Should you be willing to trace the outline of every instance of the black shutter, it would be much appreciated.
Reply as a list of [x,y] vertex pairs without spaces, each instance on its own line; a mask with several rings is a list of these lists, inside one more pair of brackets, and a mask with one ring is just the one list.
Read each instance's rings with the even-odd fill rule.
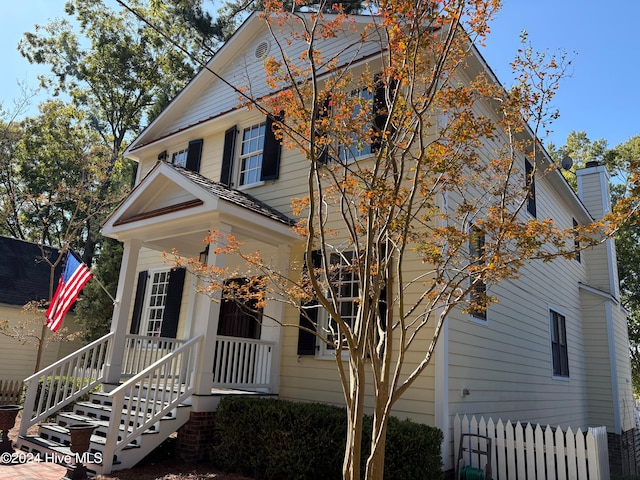
[[265,134],[263,152],[263,159],[261,173],[261,180],[264,181],[277,179],[279,175],[279,168],[281,152],[281,144],[276,138],[273,129],[274,120],[271,115],[268,115],[266,121]]
[[171,270],[167,287],[167,291],[164,311],[161,329],[161,337],[176,338],[181,303],[186,270],[185,268],[177,268]]
[[[372,140],[372,144],[371,148],[374,153],[380,149],[382,132],[384,131],[387,120],[389,114],[386,99],[386,93],[387,89],[380,74],[375,76],[375,88],[373,102],[374,120],[373,124],[374,130],[377,134]],[[397,86],[397,82],[392,80],[388,87],[389,94],[393,95]]]
[[[300,327],[304,327],[298,330],[298,342],[297,355],[316,355],[316,336],[313,332],[316,328],[318,317],[318,302],[314,300],[303,305],[306,307],[313,307],[304,309],[300,316]],[[320,268],[322,256],[319,251],[313,251],[312,256],[313,268]],[[305,272],[305,274],[314,274],[313,270],[312,272]],[[304,330],[303,328],[311,329],[311,331]],[[305,269],[307,268],[305,264]]]
[[200,172],[200,163],[202,152],[203,142],[202,138],[197,140],[193,140],[189,142],[188,147],[187,157],[186,164],[186,169],[196,172]]
[[233,163],[235,147],[235,143],[237,134],[236,126],[234,126],[225,132],[221,173],[220,182],[228,187],[232,187],[232,181]]
[[148,271],[142,271],[138,273],[138,280],[136,290],[132,320],[130,328],[130,334],[139,335],[139,331],[144,304],[147,278],[148,278]]

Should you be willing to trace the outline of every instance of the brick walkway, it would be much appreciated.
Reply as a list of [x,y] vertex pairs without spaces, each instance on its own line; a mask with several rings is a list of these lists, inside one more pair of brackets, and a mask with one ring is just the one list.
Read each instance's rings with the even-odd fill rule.
[[[29,461],[25,463],[0,463],[0,479],[5,480],[59,480],[66,475],[66,467],[52,463],[44,462]],[[15,457],[20,457],[17,453]]]
[[[28,454],[15,450],[13,456],[4,458],[0,456],[0,480],[59,480],[66,475],[67,467],[54,463],[33,461],[33,455]],[[19,422],[20,418],[18,417],[14,428],[9,431],[9,437],[15,445],[18,433]]]

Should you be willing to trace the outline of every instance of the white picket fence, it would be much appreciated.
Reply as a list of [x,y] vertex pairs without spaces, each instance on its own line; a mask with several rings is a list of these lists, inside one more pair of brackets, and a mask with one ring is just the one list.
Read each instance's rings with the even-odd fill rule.
[[[579,429],[575,432],[569,427],[565,432],[559,427],[555,427],[507,422],[489,420],[457,415],[454,422],[454,459],[458,461],[462,434],[474,434],[464,437],[461,460],[458,469],[465,465],[483,469],[489,463],[491,467],[491,480],[609,480],[608,449],[606,427],[590,427],[586,432]],[[474,435],[490,438],[491,447],[489,457],[477,452],[487,450],[487,440]]]

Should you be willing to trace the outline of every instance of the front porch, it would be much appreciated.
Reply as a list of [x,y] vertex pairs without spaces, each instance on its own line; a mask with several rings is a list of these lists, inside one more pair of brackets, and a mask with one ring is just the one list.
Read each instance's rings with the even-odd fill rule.
[[[104,473],[134,465],[167,437],[195,416],[209,416],[217,409],[221,396],[231,394],[278,395],[281,344],[284,304],[273,297],[261,306],[259,318],[253,315],[250,319],[221,298],[220,292],[200,293],[202,282],[196,275],[166,263],[162,253],[178,251],[181,258],[196,258],[207,251],[203,240],[215,231],[223,238],[234,237],[249,252],[259,252],[281,272],[288,272],[291,250],[298,237],[291,230],[292,220],[257,199],[179,167],[160,160],[104,224],[103,233],[122,242],[124,249],[110,333],[27,379],[27,391],[18,444],[23,450],[69,451],[69,424],[80,421],[90,423],[96,427],[89,449],[102,457],[92,468]],[[204,263],[217,271],[232,270],[235,279],[247,276],[242,258],[214,252],[220,245],[212,244]],[[28,428],[55,417],[60,425],[41,424],[39,438],[26,437]],[[61,410],[72,404],[74,409],[72,415]]]
[[[113,348],[115,335],[111,333],[25,380],[27,387],[24,409],[17,445],[19,449],[35,453],[63,456],[71,454],[68,427],[73,424],[88,423],[96,428],[91,438],[90,452],[95,460],[88,468],[97,473],[104,473],[133,466],[174,432],[181,428],[194,416],[206,415],[211,412],[194,409],[195,392],[195,367],[204,344],[202,335],[189,340],[133,335],[126,335],[121,382],[117,385],[105,383],[106,359]],[[214,410],[223,395],[263,395],[270,390],[272,357],[275,345],[269,342],[226,337],[216,340],[212,372],[214,384],[205,397]],[[29,428],[39,424],[39,435],[27,435]],[[73,404],[73,410],[69,412],[67,407]],[[57,423],[49,423],[53,417]]]
[[[200,258],[212,269],[233,271],[235,276],[242,277],[245,261],[234,255],[214,254],[218,247],[224,250],[224,243],[207,245],[203,240],[216,231],[220,238],[232,238],[243,245],[243,252],[258,252],[283,272],[288,272],[291,250],[298,238],[291,228],[293,221],[255,198],[212,181],[194,172],[160,161],[138,185],[132,193],[104,224],[103,234],[121,240],[124,246],[123,257],[112,323],[113,342],[105,362],[105,383],[117,385],[123,376],[134,374],[163,350],[160,344],[144,351],[131,350],[132,341],[146,342],[138,336],[183,337],[182,343],[201,336],[202,346],[193,366],[194,411],[212,411],[216,402],[208,398],[215,389],[235,389],[272,394],[278,394],[280,348],[285,305],[275,299],[267,301],[259,318],[249,320],[258,327],[252,328],[222,301],[220,292],[198,293],[203,281],[189,272],[181,273],[182,283],[175,289],[171,280],[175,273],[161,254],[178,251],[181,258]],[[153,274],[164,267],[168,280],[155,282]],[[243,321],[246,325],[240,329],[232,326]],[[168,328],[170,312],[175,324]],[[165,339],[178,345],[181,340]],[[141,285],[146,270],[146,285]]]

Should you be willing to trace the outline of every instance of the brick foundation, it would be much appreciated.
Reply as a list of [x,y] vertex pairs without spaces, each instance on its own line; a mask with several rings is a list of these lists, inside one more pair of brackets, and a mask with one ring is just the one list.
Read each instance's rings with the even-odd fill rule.
[[613,474],[632,475],[636,475],[640,473],[640,430],[635,428],[619,434],[608,433],[608,447],[610,472]]
[[177,456],[182,460],[189,463],[195,463],[207,459],[209,449],[212,444],[214,435],[215,412],[191,412],[189,421],[178,430],[176,449]]

